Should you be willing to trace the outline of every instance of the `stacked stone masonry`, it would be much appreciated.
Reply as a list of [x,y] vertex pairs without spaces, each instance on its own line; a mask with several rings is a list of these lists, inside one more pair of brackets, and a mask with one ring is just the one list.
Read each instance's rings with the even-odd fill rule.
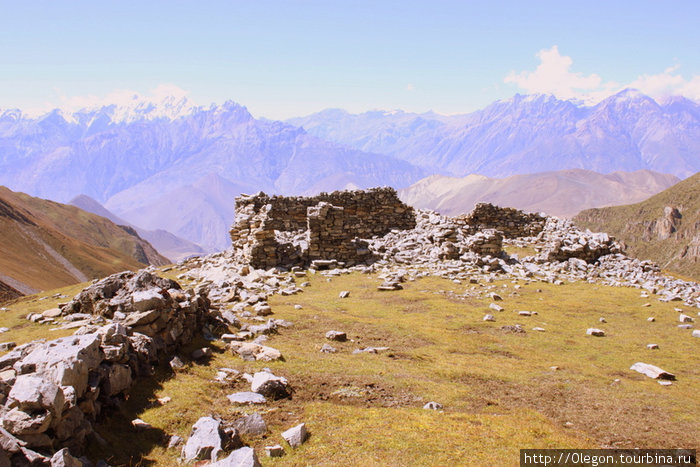
[[512,208],[505,208],[486,203],[478,203],[472,212],[466,215],[456,217],[455,220],[459,223],[467,226],[467,233],[471,235],[487,229],[494,229],[502,232],[503,238],[509,238],[532,237],[536,236],[544,229],[546,218],[536,213],[528,213]]
[[265,268],[308,264],[315,259],[334,259],[351,264],[365,262],[370,254],[365,242],[361,240],[384,235],[393,229],[406,230],[414,228],[416,224],[414,210],[400,201],[393,188],[374,188],[366,191],[338,191],[311,197],[293,197],[271,196],[261,193],[252,196],[242,195],[236,198],[236,220],[230,232],[234,249],[243,260],[258,268]]

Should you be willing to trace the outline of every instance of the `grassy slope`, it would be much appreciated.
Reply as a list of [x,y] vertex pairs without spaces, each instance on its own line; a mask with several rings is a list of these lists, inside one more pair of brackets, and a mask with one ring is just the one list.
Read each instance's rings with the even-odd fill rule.
[[[120,413],[113,414],[99,429],[111,447],[92,455],[106,456],[113,465],[174,465],[178,451],[164,449],[165,435],[176,434],[186,438],[193,423],[201,416],[215,414],[231,420],[246,411],[261,410],[271,432],[264,437],[248,438],[266,465],[518,465],[518,449],[526,447],[700,447],[700,422],[694,414],[700,413],[700,356],[689,330],[678,330],[675,305],[641,298],[637,289],[603,287],[585,282],[558,286],[541,283],[524,284],[516,293],[511,282],[497,282],[506,311],[496,314],[496,322],[481,321],[490,301],[458,297],[470,286],[430,277],[406,284],[405,291],[377,292],[378,278],[356,274],[327,281],[319,276],[309,276],[311,286],[298,296],[270,299],[276,317],[293,321],[296,325],[271,338],[268,344],[282,351],[287,361],[270,363],[244,362],[217,345],[214,358],[206,365],[191,364],[175,376],[162,368],[155,379],[138,384]],[[253,409],[232,407],[224,396],[250,387],[243,382],[225,388],[211,381],[220,366],[251,372],[267,367],[288,378],[295,389],[293,398]],[[278,460],[264,459],[262,446],[283,443],[278,433],[304,420],[313,435],[305,445]],[[657,365],[676,374],[679,380],[666,388],[628,368],[638,360]],[[331,343],[340,350],[335,354],[320,354],[326,330],[345,330],[354,342]],[[22,335],[5,334],[17,341],[30,338],[30,327],[39,337],[47,334],[46,327],[23,322]],[[38,303],[25,300],[12,306],[0,325],[15,314],[21,316]],[[353,349],[370,345],[391,347],[386,353],[351,355]],[[145,433],[135,433],[128,422],[138,416],[155,426]],[[502,325],[522,323],[528,334],[510,334],[500,331]],[[445,405],[443,412],[423,411],[421,406],[432,399]],[[584,335],[587,327],[602,327],[608,337],[596,338]],[[168,395],[173,402],[153,408],[154,399]],[[538,311],[538,316],[520,317],[514,310]],[[338,299],[340,290],[352,291],[348,299]],[[646,350],[647,343],[658,343],[661,350]],[[545,333],[531,331],[533,326],[545,327]],[[597,322],[604,315],[608,324]]]
[[[672,271],[700,279],[700,263],[697,258],[676,259],[694,237],[700,234],[698,230],[700,223],[700,172],[639,204],[584,210],[573,219],[577,225],[596,231],[606,231],[628,244],[628,254],[643,259],[650,259]],[[649,241],[641,240],[646,225],[663,216],[665,206],[677,207],[683,216],[678,233],[665,240],[654,239]]]
[[[0,199],[35,225],[22,223],[23,227],[38,236],[88,277],[102,277],[121,270],[136,269],[145,266],[134,257],[139,240],[129,235],[120,228],[106,219],[86,212],[74,207],[32,197],[0,187]],[[39,290],[43,290],[77,282],[73,276],[20,228],[16,219],[0,216],[0,230],[3,240],[0,244],[0,272]],[[159,264],[167,263],[166,258],[160,257]]]

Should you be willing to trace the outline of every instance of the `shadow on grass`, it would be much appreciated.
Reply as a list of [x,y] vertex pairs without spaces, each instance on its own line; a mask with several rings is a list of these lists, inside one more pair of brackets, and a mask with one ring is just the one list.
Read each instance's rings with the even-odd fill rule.
[[[131,421],[139,417],[145,410],[159,405],[156,395],[158,391],[162,389],[165,382],[175,377],[176,373],[169,366],[169,358],[165,358],[158,363],[152,376],[139,378],[132,387],[126,400],[117,408],[106,409],[100,421],[95,424],[95,429],[106,442],[104,446],[93,444],[88,447],[87,454],[90,459],[103,459],[114,467],[119,466],[153,466],[155,462],[144,458],[157,446],[166,447],[169,441],[171,434],[165,432],[161,429],[153,427],[144,429],[134,427]],[[197,337],[189,344],[180,348],[176,353],[186,364],[204,366],[210,365],[210,358],[204,358],[196,361],[186,358],[194,349],[209,346],[215,354],[224,352],[201,337]],[[179,452],[181,446],[172,449]]]

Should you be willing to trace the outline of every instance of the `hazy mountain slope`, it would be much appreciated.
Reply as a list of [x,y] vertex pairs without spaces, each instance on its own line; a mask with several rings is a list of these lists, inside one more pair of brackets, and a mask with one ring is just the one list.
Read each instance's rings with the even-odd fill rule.
[[578,225],[593,230],[608,232],[623,241],[627,246],[627,253],[642,259],[651,259],[669,270],[688,275],[696,279],[700,279],[700,172],[680,182],[668,189],[640,203],[629,205],[587,210],[581,212],[573,219]]
[[[191,106],[184,100],[123,108],[112,106],[70,114],[55,111],[38,118],[27,118],[17,111],[0,112],[0,181],[13,189],[60,201],[67,201],[82,193],[102,203],[112,212],[132,224],[148,230],[164,229],[201,246],[207,251],[224,248],[229,244],[226,233],[232,220],[234,197],[242,191],[299,194],[350,186],[363,188],[380,185],[407,186],[427,173],[407,162],[386,155],[370,154],[322,140],[286,123],[253,118],[244,107],[232,102],[207,108]],[[201,183],[212,174],[218,177],[213,183]],[[168,214],[177,207],[177,218]]]
[[[147,118],[140,113],[115,116],[115,109],[106,108],[75,114],[66,114],[56,111],[35,119],[29,118],[16,111],[7,111],[0,114],[0,183],[40,196],[64,202],[79,194],[85,194],[103,203],[121,192],[144,182],[152,188],[151,197],[189,184],[212,172],[234,183],[280,193],[300,193],[311,188],[316,182],[340,172],[357,174],[357,186],[391,183],[406,186],[426,174],[405,162],[388,157],[344,148],[309,135],[305,131],[285,123],[254,119],[243,106],[228,102],[220,106],[193,107],[186,113],[178,113],[173,117]],[[108,208],[118,214],[128,208],[113,200]]]
[[354,115],[338,110],[329,110],[288,121],[304,128],[311,134],[357,149],[391,155],[426,168],[431,172],[457,176],[475,173],[499,177],[508,175],[574,168],[582,168],[604,173],[645,169],[686,177],[700,170],[700,105],[683,97],[675,97],[661,104],[637,91],[625,90],[591,107],[580,106],[570,101],[562,101],[550,96],[517,96],[496,102],[471,114],[446,117],[433,114],[412,114],[400,112],[370,112]]
[[151,188],[148,183],[144,183],[122,193],[110,201],[110,206],[126,208],[120,215],[141,226],[148,229],[160,227],[172,232],[183,238],[197,238],[201,246],[208,251],[214,251],[224,249],[230,245],[228,231],[234,219],[235,196],[244,191],[250,191],[248,187],[232,183],[216,174],[208,174],[193,183],[182,186],[176,186],[171,190],[151,197],[140,194],[150,192]]
[[633,172],[617,172],[606,175],[580,169],[574,169],[523,175],[516,175],[501,179],[472,175],[462,178],[449,177],[437,175],[426,178],[398,192],[403,201],[416,207],[436,210],[446,215],[454,215],[471,211],[477,202],[488,202],[503,206],[509,206],[532,212],[545,212],[551,215],[569,217],[588,207],[597,207],[635,202],[644,199],[669,187],[679,181],[678,177],[644,170]]
[[148,230],[136,226],[117,216],[105,208],[100,203],[86,195],[79,195],[68,203],[83,210],[106,218],[118,225],[127,225],[133,227],[139,236],[148,242],[162,255],[173,261],[178,261],[189,256],[206,254],[207,252],[198,245],[194,243],[179,237],[165,230],[160,229]]
[[159,265],[167,264],[168,260],[157,253],[148,243],[105,218],[83,211],[75,207],[31,197],[22,193],[15,193],[4,187],[0,187],[0,267],[1,281],[15,289],[22,292],[47,289],[104,276],[121,270],[141,268],[148,263]]

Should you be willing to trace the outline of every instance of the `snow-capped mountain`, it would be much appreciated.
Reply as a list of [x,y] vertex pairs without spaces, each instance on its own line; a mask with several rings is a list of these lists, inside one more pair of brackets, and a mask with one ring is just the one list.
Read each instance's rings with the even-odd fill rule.
[[390,155],[423,167],[430,172],[460,177],[472,173],[500,177],[511,175],[572,168],[582,168],[603,173],[649,169],[684,177],[700,171],[700,105],[683,97],[675,97],[659,103],[638,91],[627,89],[590,107],[544,95],[517,96],[496,102],[481,110],[466,115],[442,116],[431,113],[420,114],[376,111],[355,115],[339,110],[329,110],[287,121],[321,138],[360,150]]
[[[282,122],[254,119],[244,106],[231,102],[205,108],[192,106],[185,100],[166,100],[158,103],[135,102],[130,106],[113,105],[67,114],[57,109],[34,119],[14,110],[0,112],[0,184],[41,197],[65,202],[80,194],[88,195],[128,221],[149,229],[175,227],[171,232],[209,249],[226,248],[226,230],[233,220],[233,196],[244,190],[250,192],[264,191],[283,194],[300,194],[323,190],[382,185],[406,186],[426,175],[424,171],[390,156],[371,154],[337,145],[307,134],[304,130]],[[177,225],[164,226],[145,221],[143,212],[161,213],[178,209]],[[188,199],[187,208],[167,201],[176,194],[179,199]],[[213,173],[224,183],[201,183]],[[226,192],[227,210],[219,201],[222,188]]]

